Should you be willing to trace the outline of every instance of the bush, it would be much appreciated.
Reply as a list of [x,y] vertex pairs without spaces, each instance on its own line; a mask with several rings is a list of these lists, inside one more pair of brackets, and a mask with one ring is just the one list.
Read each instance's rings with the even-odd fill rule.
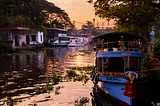
[[12,51],[12,49],[10,41],[6,42],[4,42],[0,41],[0,54],[7,53],[13,52]]

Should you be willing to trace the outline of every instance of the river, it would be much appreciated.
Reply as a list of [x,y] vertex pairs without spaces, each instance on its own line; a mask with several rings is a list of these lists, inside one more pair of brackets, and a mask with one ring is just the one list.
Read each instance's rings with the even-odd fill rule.
[[[32,89],[33,90],[35,86],[36,85],[45,83],[55,72],[58,72],[63,74],[63,72],[71,67],[77,67],[94,66],[95,60],[95,54],[89,46],[85,46],[87,47],[64,47],[48,48],[43,51],[35,52],[23,53],[0,57],[0,100],[0,105],[4,105],[3,102],[4,101],[6,97],[10,97],[15,98],[19,97],[23,98],[21,102],[19,103],[14,104],[14,105],[23,106],[27,106],[31,105],[35,103],[39,106],[73,106],[76,99],[80,97],[86,97],[91,98],[89,94],[91,92],[93,84],[89,81],[88,82],[88,83],[84,85],[80,82],[64,82],[57,85],[63,86],[64,87],[60,89],[60,94],[56,95],[52,92],[49,94],[40,94],[36,96],[32,97],[29,97],[28,93],[33,93]],[[81,50],[88,50],[92,52],[89,54],[85,54],[81,52],[78,51]],[[46,95],[50,95],[50,100],[44,101],[46,102],[42,102]]]

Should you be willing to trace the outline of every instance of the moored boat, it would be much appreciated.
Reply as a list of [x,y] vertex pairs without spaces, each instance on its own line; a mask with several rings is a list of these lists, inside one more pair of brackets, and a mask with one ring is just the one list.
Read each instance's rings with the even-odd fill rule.
[[67,47],[70,41],[70,39],[68,35],[67,34],[67,30],[58,28],[51,28],[47,29],[47,34],[48,32],[47,39],[44,43],[44,46],[47,47],[58,47],[56,46],[63,47]]
[[140,45],[141,47],[142,45],[141,41],[145,41],[145,38],[136,34],[131,33],[117,32],[109,32],[111,33],[106,33],[99,35],[95,36],[94,38],[96,41],[96,65],[95,69],[91,74],[91,78],[93,82],[103,93],[111,98],[120,106],[149,106],[150,104],[149,98],[147,94],[149,91],[148,87],[147,89],[148,74],[144,69],[144,64],[145,54],[141,53],[139,49]]
[[63,47],[68,47],[69,41],[69,37],[68,40],[58,40],[52,41],[54,40],[49,40],[45,42],[44,41],[44,46],[47,47],[58,47],[56,46]]
[[85,45],[88,41],[88,38],[82,37],[70,37],[70,41],[68,45],[68,47],[81,47]]

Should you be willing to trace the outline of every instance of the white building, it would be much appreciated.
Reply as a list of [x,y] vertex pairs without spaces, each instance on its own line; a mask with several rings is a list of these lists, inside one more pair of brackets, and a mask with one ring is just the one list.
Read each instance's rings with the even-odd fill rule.
[[7,41],[6,40],[12,41],[12,46],[13,48],[16,47],[33,46],[31,45],[43,44],[44,38],[43,32],[39,31],[29,31],[29,28],[20,27],[17,27],[13,28],[0,28],[1,36],[4,36],[0,39]]

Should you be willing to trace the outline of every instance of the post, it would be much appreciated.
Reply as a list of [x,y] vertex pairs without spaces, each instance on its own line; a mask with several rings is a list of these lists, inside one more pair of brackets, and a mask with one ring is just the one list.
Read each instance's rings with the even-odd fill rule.
[[[128,53],[127,54],[128,54],[128,64],[127,63],[128,71],[129,71],[129,64],[130,64],[130,61],[129,60],[130,60],[129,57],[130,57],[130,54],[129,54],[129,43],[128,43]],[[129,42],[129,41],[128,41]]]
[[101,65],[102,69],[102,74],[104,71],[104,58],[102,58],[102,67]]

